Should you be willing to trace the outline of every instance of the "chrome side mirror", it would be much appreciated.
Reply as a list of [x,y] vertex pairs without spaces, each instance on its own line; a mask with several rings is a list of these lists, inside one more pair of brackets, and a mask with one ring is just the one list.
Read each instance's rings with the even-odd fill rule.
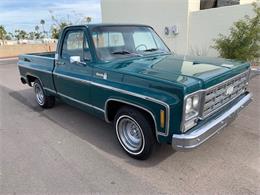
[[79,65],[86,66],[86,63],[85,62],[81,62],[80,56],[71,56],[70,59],[70,63],[73,63]]
[[70,63],[81,63],[80,56],[71,56],[70,59]]

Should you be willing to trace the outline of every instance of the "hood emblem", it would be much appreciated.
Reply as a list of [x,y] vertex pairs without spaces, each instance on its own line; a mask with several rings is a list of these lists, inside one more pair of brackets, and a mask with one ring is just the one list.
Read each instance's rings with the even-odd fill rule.
[[234,90],[234,86],[229,86],[226,90],[226,95],[231,95],[232,94]]

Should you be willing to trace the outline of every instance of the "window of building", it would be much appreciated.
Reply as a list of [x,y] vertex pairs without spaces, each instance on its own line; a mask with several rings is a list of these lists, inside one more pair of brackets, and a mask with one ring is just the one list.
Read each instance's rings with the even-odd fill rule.
[[240,3],[240,0],[201,0],[200,3],[200,8],[201,10],[220,7],[226,6],[237,5]]

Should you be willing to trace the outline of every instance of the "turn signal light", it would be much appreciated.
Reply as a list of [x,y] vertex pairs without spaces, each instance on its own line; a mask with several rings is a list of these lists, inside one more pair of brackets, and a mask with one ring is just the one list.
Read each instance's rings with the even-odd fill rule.
[[165,112],[162,110],[160,110],[160,124],[161,128],[164,128],[165,126]]

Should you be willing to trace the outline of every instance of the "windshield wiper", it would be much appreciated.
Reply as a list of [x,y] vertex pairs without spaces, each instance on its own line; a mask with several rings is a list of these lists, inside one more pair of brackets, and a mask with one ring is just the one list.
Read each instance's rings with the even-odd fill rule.
[[128,50],[121,50],[123,51],[118,51],[112,52],[112,54],[117,55],[126,55],[130,54],[139,56],[143,56],[140,54],[139,54],[127,51]]
[[144,52],[149,52],[158,51],[160,49],[156,48],[152,48],[144,50]]
[[161,50],[157,48],[150,48],[152,49],[147,49],[143,51],[146,52],[150,52],[159,51],[166,54],[167,54],[171,53],[163,50]]
[[132,54],[132,53],[126,50],[121,50],[123,51],[116,51],[111,53],[113,54],[117,54],[121,55]]

